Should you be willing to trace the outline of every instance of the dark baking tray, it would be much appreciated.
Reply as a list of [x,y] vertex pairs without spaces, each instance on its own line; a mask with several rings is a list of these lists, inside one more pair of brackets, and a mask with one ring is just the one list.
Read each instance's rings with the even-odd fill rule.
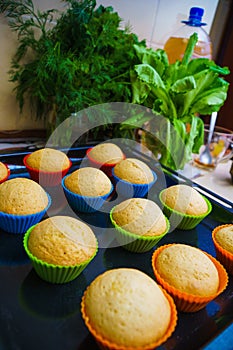
[[[138,268],[154,278],[151,265],[152,250],[146,253],[138,254],[129,252],[120,247],[114,246],[114,241],[110,241],[108,247],[99,249],[98,254],[82,274],[73,281],[63,285],[54,285],[41,280],[36,274],[24,251],[22,243],[23,235],[11,234],[4,232],[0,232],[0,293],[1,299],[0,312],[0,350],[82,350],[93,350],[98,349],[96,344],[86,328],[80,314],[80,303],[84,290],[97,275],[109,269],[120,267],[127,267]],[[178,323],[174,334],[158,349],[162,350],[197,349],[216,350],[221,348],[225,350],[233,349],[233,277],[229,275],[229,283],[227,289],[204,309],[195,313],[178,313]],[[215,251],[211,237],[211,231],[215,226],[226,223],[231,223],[233,218],[232,209],[232,203],[203,188],[214,206],[210,215],[193,230],[185,231],[175,229],[160,241],[158,246],[173,242],[186,243],[200,248],[215,256]],[[157,172],[158,179],[148,197],[158,202],[158,192],[164,187],[181,182],[192,184],[190,180],[159,165],[155,160],[135,149],[127,147],[125,155],[136,157],[148,163],[153,170]],[[118,199],[113,196],[101,211],[94,214],[78,214],[78,217],[92,226],[99,240],[108,244],[107,229],[110,225],[108,214],[109,209]],[[0,154],[0,160],[10,165],[12,177],[19,176],[30,177],[23,165],[22,159],[27,152],[18,152],[14,153]],[[66,215],[70,213],[68,206],[58,201],[60,197],[55,194],[62,189],[47,189],[54,198],[50,215]],[[72,171],[80,166],[81,161],[85,166],[85,157],[87,146],[65,150],[73,162]]]

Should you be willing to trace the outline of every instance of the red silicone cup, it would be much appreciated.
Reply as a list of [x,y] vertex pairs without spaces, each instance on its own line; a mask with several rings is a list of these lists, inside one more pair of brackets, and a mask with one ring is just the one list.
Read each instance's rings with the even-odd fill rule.
[[10,168],[6,165],[8,164],[2,163],[6,168],[7,172],[7,173],[4,178],[0,179],[0,184],[4,182],[9,178],[10,174]]
[[23,162],[27,169],[30,175],[31,179],[39,183],[40,185],[45,186],[56,186],[60,184],[62,179],[67,173],[73,164],[69,158],[69,166],[61,171],[56,171],[52,172],[44,171],[30,167],[27,163],[27,158],[28,158],[30,154],[29,154],[24,157]]
[[[117,163],[102,163],[95,160],[89,154],[92,149],[93,148],[89,148],[86,152],[87,157],[89,161],[90,165],[103,171],[108,177],[112,177],[112,170]],[[122,159],[125,159],[126,157],[124,154]]]

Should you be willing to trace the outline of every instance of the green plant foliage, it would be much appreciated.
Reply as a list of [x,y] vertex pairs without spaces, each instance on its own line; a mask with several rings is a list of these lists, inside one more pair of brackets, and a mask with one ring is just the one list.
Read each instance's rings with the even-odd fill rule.
[[130,75],[130,70],[138,60],[134,48],[135,44],[145,47],[145,41],[139,41],[137,36],[130,32],[128,28],[120,29],[121,19],[116,11],[114,12],[112,7],[96,6],[96,0],[66,0],[66,11],[59,13],[55,8],[43,12],[34,9],[33,0],[2,0],[0,6],[0,12],[5,14],[13,31],[17,32],[19,44],[11,63],[10,80],[15,83],[15,93],[22,113],[27,98],[30,102],[32,114],[39,119],[45,119],[54,128],[72,113],[94,105],[109,102],[131,102],[132,98]]

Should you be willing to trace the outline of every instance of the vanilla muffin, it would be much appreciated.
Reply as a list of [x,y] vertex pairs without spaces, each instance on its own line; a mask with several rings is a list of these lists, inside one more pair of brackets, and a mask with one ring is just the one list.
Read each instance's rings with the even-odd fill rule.
[[147,184],[153,181],[154,180],[154,176],[151,170],[147,164],[140,160],[135,158],[126,158],[118,163],[114,168],[114,175],[118,177],[119,179],[135,184]]
[[88,225],[77,219],[67,216],[53,216],[55,217],[50,217],[29,228],[24,236],[23,244],[26,252],[31,261],[36,273],[44,280],[53,283],[66,283],[75,279],[86,267],[94,258],[98,250],[98,242],[92,230]]
[[17,215],[25,215],[37,213],[43,211],[48,205],[49,200],[47,194],[43,188],[39,184],[32,180],[27,178],[14,178],[0,184],[0,195],[1,199],[0,204],[0,211],[5,213]]
[[130,268],[120,268],[107,271],[96,277],[87,288],[82,299],[81,308],[82,316],[88,329],[95,337],[99,345],[106,344],[108,349],[128,348],[143,349],[151,349],[165,341],[170,336],[174,329],[176,324],[176,311],[174,307],[172,299],[161,289],[153,279],[143,272],[139,270]]
[[124,159],[124,154],[119,146],[113,143],[104,143],[94,146],[88,153],[88,157],[98,163],[105,164],[115,164],[119,162],[120,160]]
[[25,162],[31,168],[46,172],[61,172],[61,171],[70,167],[70,161],[66,154],[62,151],[50,148],[42,148],[44,149],[37,150],[28,155]]
[[214,294],[217,292],[219,285],[219,277],[217,268],[204,252],[197,248],[183,244],[175,244],[168,247],[162,251],[157,258],[156,264],[156,268],[161,277],[168,283],[183,292],[200,296],[209,296]]
[[97,240],[91,228],[83,222],[72,217],[64,216],[56,216],[45,219],[33,227],[30,233],[28,240],[28,249],[34,256],[41,260],[50,264],[65,266],[76,265],[84,262],[94,255],[97,247]]
[[156,203],[151,200],[143,198],[132,198],[124,201],[115,206],[112,211],[112,217],[116,224],[125,230],[138,235],[151,236],[158,236],[162,234],[166,231],[167,227],[167,222],[165,217],[162,211]]
[[133,252],[142,253],[150,250],[163,238],[170,228],[169,222],[157,204],[149,199],[141,198],[130,198],[113,207],[110,213],[110,218],[114,228],[115,228],[115,233],[116,239],[119,245],[128,250]]
[[64,185],[65,185],[67,189],[74,193],[84,196],[92,196],[90,197],[102,196],[110,192],[112,187],[112,183],[108,177],[104,172],[99,169],[91,167],[84,167],[76,170],[69,175],[67,175],[64,181]]
[[163,210],[165,214],[170,220],[171,226],[187,230],[195,228],[207,215],[211,212],[212,208],[211,202],[205,197],[199,193],[196,189],[190,186],[183,184],[177,184],[169,187],[161,191],[159,195],[160,200],[163,206]]
[[190,215],[198,216],[203,214],[208,211],[208,206],[205,200],[199,192],[192,187],[184,184],[181,184],[172,186],[163,191],[161,198],[166,205],[171,208],[179,212],[184,213]]
[[205,307],[208,303],[214,299],[226,289],[228,282],[228,275],[221,263],[208,253],[203,251],[198,248],[184,244],[174,243],[161,246],[155,250],[152,256],[152,267],[157,281],[171,296],[174,300],[178,310],[185,312],[195,312],[200,310]]
[[224,225],[220,225],[214,228],[212,232],[212,237],[216,252],[217,259],[222,263],[230,274],[233,275],[233,224],[226,224]]
[[215,237],[216,242],[224,249],[230,253],[233,254],[233,224],[228,224],[230,225],[222,225],[222,226],[217,228],[216,230]]
[[2,181],[8,177],[9,171],[7,167],[4,163],[0,162],[0,184],[1,182]]

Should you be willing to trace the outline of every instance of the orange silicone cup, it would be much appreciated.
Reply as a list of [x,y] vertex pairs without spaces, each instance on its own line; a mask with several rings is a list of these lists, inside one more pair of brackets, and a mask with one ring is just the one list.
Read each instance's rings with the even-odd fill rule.
[[52,186],[50,187],[56,186],[60,184],[62,179],[67,173],[71,167],[72,163],[70,159],[69,160],[69,165],[67,168],[63,169],[60,171],[56,171],[52,172],[44,171],[37,169],[33,168],[27,164],[27,158],[28,158],[30,154],[28,154],[24,157],[23,162],[27,169],[30,175],[31,179],[37,182],[43,186]]
[[175,302],[176,306],[179,311],[186,312],[194,312],[198,311],[202,309],[211,301],[224,291],[227,286],[228,282],[228,275],[225,269],[218,260],[217,260],[209,254],[207,252],[203,251],[211,260],[214,264],[218,271],[219,277],[219,287],[217,293],[213,294],[214,295],[204,297],[186,293],[179,290],[174,287],[166,282],[160,275],[156,268],[156,262],[157,258],[161,251],[169,246],[173,245],[173,243],[164,245],[155,250],[152,256],[152,265],[153,271],[157,281],[173,298]]
[[226,225],[221,225],[216,227],[212,232],[212,237],[216,252],[216,256],[217,258],[223,265],[229,273],[229,274],[233,275],[233,254],[229,252],[223,248],[221,246],[216,240],[216,234],[219,229],[230,226],[233,226],[232,224],[224,224]]
[[[95,160],[89,154],[92,149],[93,148],[89,148],[86,152],[87,157],[89,161],[90,165],[103,171],[107,176],[112,177],[112,171],[113,167],[118,163],[102,163]],[[126,157],[123,153],[123,159],[127,158]]]
[[113,343],[108,340],[103,338],[95,329],[86,313],[85,306],[85,300],[87,289],[84,293],[81,303],[81,313],[86,326],[96,341],[100,349],[107,350],[152,350],[164,343],[172,334],[176,327],[178,318],[176,306],[171,296],[160,286],[160,287],[168,301],[171,309],[171,317],[169,325],[166,332],[160,339],[153,343],[147,345],[143,347],[142,346],[138,347],[132,347],[128,346],[120,345]]

